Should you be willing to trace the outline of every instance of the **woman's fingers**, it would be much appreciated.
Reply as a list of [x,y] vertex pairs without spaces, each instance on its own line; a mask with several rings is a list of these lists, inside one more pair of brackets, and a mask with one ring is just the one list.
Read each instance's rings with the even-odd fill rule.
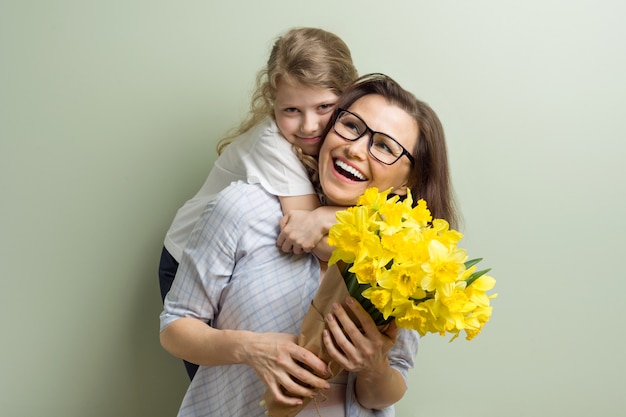
[[306,368],[310,369],[314,374],[321,376],[327,376],[327,364],[322,360],[314,354],[308,350],[298,345],[296,351],[291,355],[294,359],[300,366],[302,369],[302,365]]
[[361,306],[350,297],[348,297],[346,302],[350,307],[358,321],[356,324],[340,304],[336,303],[333,306],[333,314],[336,318],[338,323],[334,326],[338,329],[341,328],[353,344],[357,345],[363,342],[367,338],[363,335],[372,332],[372,330],[378,333],[378,331],[370,316],[363,310]]
[[[350,296],[346,298],[346,303],[347,305],[358,320],[363,333],[370,335],[377,335],[380,331],[371,317],[360,304],[354,298]],[[346,312],[344,313],[346,318],[349,317]]]
[[266,380],[266,384],[272,394],[272,395],[276,402],[285,404],[290,405],[297,405],[302,404],[301,397],[295,397],[286,395],[285,391],[279,383],[268,383]]
[[329,383],[324,379],[318,377],[301,367],[297,367],[291,370],[290,374],[286,375],[284,379],[282,379],[281,384],[285,396],[302,398],[305,397],[313,397],[316,393],[317,390],[329,388]]
[[394,322],[382,334],[368,313],[352,298],[348,297],[346,303],[354,314],[358,323],[354,322],[341,305],[337,304],[333,305],[333,314],[327,315],[327,321],[329,333],[324,339],[325,345],[331,357],[347,370],[356,372],[378,366],[387,362],[387,354],[395,342],[397,330]]
[[273,334],[276,338],[274,342],[275,346],[270,349],[269,355],[264,355],[266,359],[256,363],[255,369],[260,374],[272,393],[276,401],[287,404],[299,404],[302,398],[314,396],[317,389],[326,389],[330,386],[325,379],[314,374],[325,375],[326,369],[326,363],[309,351],[288,339],[284,339],[281,334]]
[[350,371],[356,370],[361,364],[361,359],[357,347],[364,345],[363,336],[341,307],[335,304],[333,307],[334,314],[328,314],[326,318],[329,332],[325,332],[324,337],[325,345],[331,357],[336,361],[344,368]]
[[397,338],[398,328],[394,319],[389,323],[388,327],[384,330],[384,334],[391,340],[395,342]]

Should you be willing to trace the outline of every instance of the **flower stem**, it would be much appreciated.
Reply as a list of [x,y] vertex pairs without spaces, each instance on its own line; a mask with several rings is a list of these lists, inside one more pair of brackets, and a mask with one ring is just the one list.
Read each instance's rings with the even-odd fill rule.
[[362,292],[368,288],[370,288],[370,284],[360,284],[357,279],[354,273],[348,271],[349,265],[342,271],[342,275],[346,284],[349,294],[359,302],[359,303],[372,318],[377,326],[388,324],[394,318],[389,316],[386,320],[382,313],[366,298],[362,296]]

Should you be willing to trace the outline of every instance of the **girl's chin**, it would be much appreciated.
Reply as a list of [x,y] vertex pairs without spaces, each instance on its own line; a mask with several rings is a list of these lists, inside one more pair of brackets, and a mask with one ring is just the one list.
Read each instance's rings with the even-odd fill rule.
[[297,140],[298,141],[302,143],[311,145],[318,144],[321,142],[321,138],[319,137],[308,138],[304,138],[298,137]]
[[295,142],[296,145],[304,149],[304,148],[311,149],[316,149],[316,155],[319,151],[319,148],[321,144],[321,140],[318,138],[313,138],[309,139],[309,138],[306,139],[298,138]]

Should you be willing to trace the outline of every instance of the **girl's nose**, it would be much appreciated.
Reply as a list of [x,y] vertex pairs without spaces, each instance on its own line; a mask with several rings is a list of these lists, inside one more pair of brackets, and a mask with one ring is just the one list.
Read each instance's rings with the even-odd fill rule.
[[317,134],[320,124],[320,120],[319,116],[311,114],[305,114],[302,123],[302,132],[313,135]]

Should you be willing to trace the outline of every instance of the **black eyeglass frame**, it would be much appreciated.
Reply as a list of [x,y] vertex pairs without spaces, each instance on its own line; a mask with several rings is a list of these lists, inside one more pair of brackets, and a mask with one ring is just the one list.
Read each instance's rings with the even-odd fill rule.
[[[392,137],[382,132],[378,132],[371,129],[361,117],[345,109],[338,108],[332,125],[333,131],[343,139],[352,142],[356,141],[368,133],[370,133],[368,148],[368,151],[373,158],[382,163],[389,166],[394,164],[403,156],[407,157],[413,166],[415,163],[415,159],[411,153],[402,145]],[[403,152],[398,156],[396,160],[390,163],[387,163],[381,160],[373,154],[371,150],[373,145],[373,138],[375,134],[378,134],[387,137],[399,145]],[[360,135],[353,139],[349,139],[340,134],[335,127],[342,113],[347,113],[357,118],[365,126],[365,130]]]

